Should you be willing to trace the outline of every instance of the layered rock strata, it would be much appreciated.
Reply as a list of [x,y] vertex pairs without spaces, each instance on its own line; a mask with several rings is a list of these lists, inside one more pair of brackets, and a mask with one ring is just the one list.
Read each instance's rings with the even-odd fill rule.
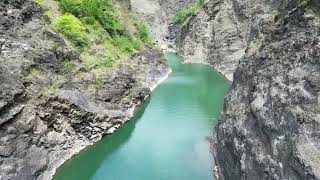
[[0,2],[0,180],[39,180],[50,179],[57,168],[68,159],[85,147],[99,141],[104,135],[112,133],[132,117],[135,110],[150,94],[151,90],[169,74],[170,70],[161,52],[157,50],[146,50],[130,58],[127,62],[112,68],[106,73],[99,74],[86,71],[83,65],[83,59],[50,25],[49,19],[43,16],[43,10],[30,0],[6,0]]

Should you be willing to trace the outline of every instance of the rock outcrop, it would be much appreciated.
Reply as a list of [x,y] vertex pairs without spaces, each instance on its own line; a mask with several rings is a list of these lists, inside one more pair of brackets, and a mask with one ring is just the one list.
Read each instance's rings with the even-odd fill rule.
[[[227,8],[225,3],[231,3],[233,9],[229,14],[237,18],[238,33],[231,33],[227,30],[233,29],[234,21],[227,23],[228,27],[218,27],[213,23],[214,30],[211,36],[215,39],[224,37],[214,47],[208,48],[209,56],[219,52],[222,59],[217,62],[222,63],[229,59],[222,55],[234,52],[238,54],[235,60],[239,62],[235,72],[232,86],[225,100],[224,111],[216,128],[216,142],[214,146],[217,175],[222,179],[230,180],[237,179],[288,179],[292,180],[311,179],[320,179],[320,81],[320,17],[318,13],[320,9],[319,0],[301,1],[288,0],[284,1],[242,1],[232,0],[219,3],[210,10],[216,14],[213,18],[214,23],[222,9]],[[222,47],[217,48],[222,42],[230,42],[222,45],[230,49],[224,52]],[[212,66],[216,67],[215,58],[209,58]],[[235,52],[230,50],[233,45],[239,45]],[[229,21],[228,17],[220,20],[220,22]],[[244,47],[245,51],[239,53],[236,52]],[[220,36],[225,33],[229,36]],[[216,28],[221,28],[217,32]]]
[[[272,22],[274,18],[274,12],[278,10],[274,7],[279,3],[275,1],[274,2],[259,0],[248,0],[244,1],[236,0],[211,0],[204,6],[196,16],[192,17],[188,23],[184,26],[177,40],[177,44],[178,52],[183,56],[186,63],[203,63],[211,66],[224,75],[230,80],[232,81],[234,72],[237,67],[239,61],[245,54],[248,44],[252,37],[252,31],[259,35],[259,32],[264,33],[268,29],[263,27]],[[262,37],[254,37],[257,44]]]
[[251,0],[210,0],[196,16],[192,17],[187,25],[183,28],[177,43],[180,52],[187,63],[199,63],[208,64],[223,74],[230,80],[234,81],[225,101],[225,106],[223,114],[216,128],[215,156],[217,173],[221,179],[316,179],[320,179],[320,146],[319,123],[320,111],[319,107],[320,65],[320,54],[319,50],[320,42],[320,18],[318,13],[320,4],[318,0],[303,1],[297,0],[273,1]]
[[125,63],[111,69],[106,73],[97,78],[95,73],[89,72],[83,67],[82,58],[49,24],[48,19],[43,15],[43,11],[32,0],[5,0],[0,2],[0,180],[36,180],[50,179],[57,168],[68,159],[85,147],[101,139],[103,135],[112,133],[133,116],[134,111],[149,95],[151,91],[171,70],[166,63],[161,52],[157,50],[146,50],[132,57]]
[[156,40],[158,45],[160,45],[162,49],[172,49],[175,44],[176,33],[181,30],[171,23],[173,17],[179,12],[190,7],[195,4],[198,0],[187,0],[189,1],[183,0],[130,0],[131,6],[133,11],[149,25],[151,33]]

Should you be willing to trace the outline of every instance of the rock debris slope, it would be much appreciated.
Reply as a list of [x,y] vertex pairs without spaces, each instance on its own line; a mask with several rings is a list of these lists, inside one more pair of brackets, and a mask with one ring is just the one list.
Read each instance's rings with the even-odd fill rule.
[[[0,2],[0,180],[36,180],[50,179],[55,171],[62,163],[85,147],[101,139],[104,134],[112,133],[130,118],[135,108],[144,101],[156,84],[168,74],[170,70],[159,50],[147,50],[130,58],[127,62],[111,70],[105,77],[98,79],[92,74],[84,72],[81,57],[66,41],[49,26],[49,20],[43,14],[43,10],[30,0],[5,0]],[[73,69],[64,66],[65,61],[72,61],[74,65]],[[69,73],[77,70],[77,74]]]

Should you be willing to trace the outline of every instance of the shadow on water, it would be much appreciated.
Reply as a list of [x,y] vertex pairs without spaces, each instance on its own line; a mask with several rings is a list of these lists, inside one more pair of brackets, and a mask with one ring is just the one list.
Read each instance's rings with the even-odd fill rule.
[[[66,162],[63,166],[59,168],[56,174],[52,180],[68,180],[75,179],[82,180],[86,179],[86,180],[90,179],[95,174],[97,169],[101,166],[102,162],[115,152],[121,148],[130,138],[135,128],[137,121],[141,118],[144,113],[147,106],[150,101],[149,97],[139,108],[132,119],[125,124],[124,126],[114,133],[105,137],[98,143],[85,149],[81,153],[81,155],[77,155],[70,160]],[[80,163],[85,162],[87,163]]]

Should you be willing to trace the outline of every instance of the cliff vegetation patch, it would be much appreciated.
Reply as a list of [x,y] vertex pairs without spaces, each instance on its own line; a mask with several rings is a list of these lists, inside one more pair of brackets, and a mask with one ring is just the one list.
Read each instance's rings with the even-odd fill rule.
[[203,5],[205,5],[207,1],[205,0],[199,0],[197,3],[189,8],[182,11],[178,13],[173,17],[172,22],[175,24],[182,24],[180,25],[184,26],[192,16],[196,15]]
[[[110,0],[60,0],[56,2],[59,10],[62,13],[57,17],[53,18],[52,11],[53,7],[45,7],[49,10],[46,13],[53,23],[55,29],[61,33],[81,54],[84,64],[86,70],[99,74],[108,71],[108,69],[124,62],[132,55],[143,50],[154,46],[154,41],[149,35],[149,30],[145,24],[140,21],[128,10],[124,4]],[[48,0],[37,0],[37,4],[45,6],[47,5],[43,2]]]

